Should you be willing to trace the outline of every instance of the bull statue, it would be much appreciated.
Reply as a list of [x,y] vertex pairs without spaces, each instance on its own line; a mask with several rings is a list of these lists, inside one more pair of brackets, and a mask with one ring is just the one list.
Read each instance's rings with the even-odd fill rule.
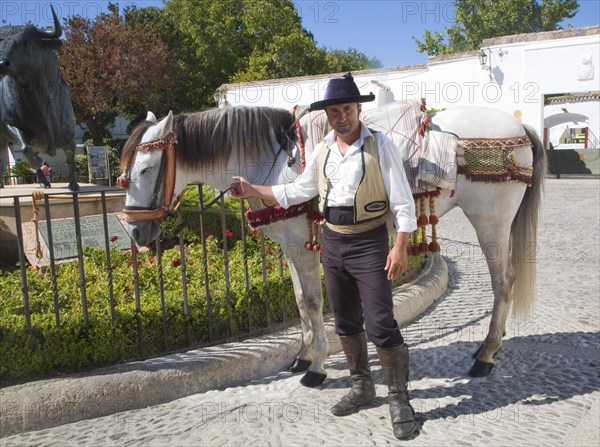
[[[0,27],[0,166],[5,170],[4,153],[7,149],[8,144],[12,144],[22,151],[31,166],[39,167],[40,159],[37,154],[42,153],[54,156],[60,147],[65,151],[69,174],[69,189],[75,191],[79,189],[75,171],[75,129],[76,123],[68,88],[59,71],[56,52],[61,44],[62,29],[53,7],[54,30],[41,30],[32,25]],[[0,174],[0,187],[2,187],[2,176]]]

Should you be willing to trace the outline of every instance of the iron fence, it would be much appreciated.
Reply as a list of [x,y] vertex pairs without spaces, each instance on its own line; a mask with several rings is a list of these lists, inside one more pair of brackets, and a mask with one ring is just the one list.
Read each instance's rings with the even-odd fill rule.
[[[164,241],[158,238],[150,246],[142,248],[152,257],[154,279],[158,285],[158,299],[160,304],[163,353],[208,344],[215,344],[228,340],[241,338],[269,330],[275,325],[280,328],[280,323],[289,324],[295,317],[289,309],[295,308],[295,300],[274,305],[267,300],[259,304],[260,309],[253,308],[251,302],[237,307],[231,302],[217,311],[214,305],[209,275],[223,275],[225,286],[224,294],[227,301],[232,300],[233,295],[251,300],[251,275],[248,263],[248,235],[244,204],[240,202],[239,215],[235,225],[239,225],[241,250],[243,254],[241,265],[230,266],[229,227],[227,208],[222,195],[209,204],[205,204],[205,190],[202,184],[197,184],[198,198],[198,207],[194,210],[182,206],[177,212],[177,242],[170,250],[179,250],[181,284],[178,311],[186,326],[184,342],[171,343],[169,322],[172,318],[173,308],[167,309],[165,295],[169,290],[165,282]],[[52,307],[53,323],[57,329],[62,326],[64,311],[62,302],[65,294],[58,280],[58,271],[62,266],[56,256],[56,241],[53,226],[57,221],[52,215],[53,209],[52,202],[57,198],[69,198],[72,205],[71,217],[74,227],[75,253],[69,262],[75,263],[78,277],[77,285],[84,331],[88,331],[91,325],[89,312],[88,293],[89,286],[85,260],[86,252],[82,230],[81,201],[93,199],[99,201],[101,206],[101,216],[102,246],[105,269],[105,298],[108,302],[108,317],[113,324],[118,320],[119,291],[115,290],[115,270],[113,264],[115,249],[109,229],[109,216],[113,213],[107,212],[107,200],[113,199],[111,191],[95,192],[47,193],[37,199],[44,204],[45,232],[36,221],[35,237],[45,236],[49,261],[41,270],[50,277],[51,286],[47,298]],[[32,196],[4,196],[4,203],[10,199],[13,207],[18,258],[16,268],[20,271],[22,303],[22,312],[26,331],[31,334],[35,328],[29,286],[33,275],[40,275],[40,268],[33,268],[26,256],[22,212],[24,202]],[[144,286],[140,273],[140,248],[129,238],[129,250],[137,332],[137,351],[140,359],[149,355],[145,345],[144,304],[141,298]],[[217,273],[210,264],[207,245],[210,238],[214,245],[216,236],[208,235],[205,227],[207,209],[217,209],[220,222],[220,243],[223,269]],[[263,234],[254,232],[249,236],[258,240],[263,284],[268,285],[268,274],[273,276],[273,270],[282,282],[289,276],[280,250],[273,255],[277,261],[277,269],[267,263],[267,251]],[[194,262],[192,267],[187,257],[190,244],[184,237],[184,217],[186,213],[198,219],[197,245],[201,246],[202,258],[199,264]],[[203,309],[194,309],[190,302],[189,281],[194,279],[202,275],[204,287],[202,300],[195,299],[193,303],[203,302]],[[190,317],[194,310],[206,316],[206,327],[201,329],[192,326]],[[243,290],[232,290],[231,273],[243,269]],[[205,332],[206,337],[201,340],[191,333]],[[255,316],[258,311],[262,324],[257,325]],[[223,316],[223,308],[231,310]]]

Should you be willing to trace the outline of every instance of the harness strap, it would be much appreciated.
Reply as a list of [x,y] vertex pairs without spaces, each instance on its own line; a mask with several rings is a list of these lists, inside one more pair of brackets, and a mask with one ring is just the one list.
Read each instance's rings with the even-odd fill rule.
[[[173,199],[176,175],[176,153],[177,138],[175,133],[172,131],[163,139],[138,145],[134,150],[137,151],[143,150],[149,152],[156,150],[162,150],[164,159],[161,162],[161,168],[157,181],[155,196],[158,194],[160,177],[164,166],[164,177],[163,200],[162,206],[152,209],[154,201],[148,209],[130,206],[125,206],[121,213],[125,216],[123,220],[129,223],[162,219],[177,208],[181,202],[182,197],[180,196],[174,210],[171,209]],[[117,186],[126,189],[129,187],[129,180],[128,173],[124,172],[117,180]]]

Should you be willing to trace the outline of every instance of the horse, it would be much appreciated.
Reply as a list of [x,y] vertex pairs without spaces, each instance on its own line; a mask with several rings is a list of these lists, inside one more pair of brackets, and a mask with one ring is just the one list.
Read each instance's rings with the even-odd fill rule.
[[[122,165],[127,172],[120,185],[128,190],[124,212],[128,233],[139,246],[154,240],[160,233],[158,222],[175,205],[176,198],[190,181],[200,181],[222,191],[228,190],[233,175],[241,175],[254,183],[269,185],[292,181],[300,174],[303,157],[308,158],[327,128],[324,112],[302,113],[298,120],[289,111],[260,107],[232,107],[190,114],[169,115],[158,123],[153,116],[133,130],[123,149]],[[545,150],[536,132],[504,112],[489,108],[461,107],[439,112],[426,120],[430,129],[456,136],[459,141],[481,140],[489,143],[523,136],[515,150],[506,151],[514,165],[531,167],[529,184],[508,177],[492,182],[473,181],[476,176],[460,173],[443,187],[434,187],[437,218],[456,207],[461,208],[475,229],[489,268],[494,296],[494,302],[488,334],[474,356],[475,362],[469,372],[474,378],[489,375],[494,367],[494,355],[501,350],[508,312],[512,303],[515,316],[522,317],[531,310],[535,284],[535,253],[537,218],[546,166]],[[292,372],[307,371],[301,381],[304,386],[313,387],[320,385],[327,376],[323,365],[328,353],[322,313],[323,297],[320,282],[318,251],[302,249],[312,236],[304,217],[296,216],[286,221],[274,221],[265,227],[265,234],[280,244],[288,260],[301,319],[302,335],[301,349],[290,368]],[[410,139],[418,146],[416,137],[396,132],[392,124],[402,119],[403,107],[383,106],[365,114],[365,122],[389,134],[394,141]],[[264,208],[265,204],[250,199],[252,209]],[[422,216],[433,217],[433,209],[422,209]],[[412,154],[406,153],[403,158],[408,162]]]
[[[191,181],[197,181],[222,191],[229,190],[233,175],[242,175],[256,183],[273,184],[290,181],[299,175],[300,160],[296,145],[296,132],[293,125],[294,117],[290,111],[265,107],[211,109],[203,112],[175,115],[171,112],[159,123],[151,112],[146,120],[133,129],[122,150],[121,166],[128,174],[118,179],[117,184],[127,190],[123,213],[127,232],[138,245],[145,245],[160,235],[159,222],[174,205],[175,199]],[[292,372],[306,372],[301,380],[302,386],[313,387],[320,385],[326,377],[324,366],[328,351],[323,315],[323,295],[321,285],[319,253],[303,249],[309,236],[305,216],[297,216],[283,222],[274,223],[264,228],[265,234],[280,245],[287,260],[300,316],[302,337],[300,351],[288,369]],[[250,207],[257,210],[265,206],[259,201],[249,200]]]
[[[468,373],[470,377],[482,377],[490,374],[494,366],[494,357],[501,349],[509,310],[512,304],[513,317],[519,321],[531,315],[535,295],[537,223],[547,165],[546,153],[543,144],[533,128],[523,124],[511,115],[493,108],[468,106],[458,107],[427,115],[424,101],[397,101],[363,112],[362,120],[372,130],[383,132],[392,139],[402,153],[405,168],[415,197],[421,196],[421,207],[416,203],[417,213],[426,216],[425,223],[434,215],[435,222],[450,210],[457,207],[462,210],[475,230],[489,270],[494,298],[491,318],[487,335],[473,355],[475,361]],[[417,179],[422,171],[422,146],[427,145],[427,137],[423,140],[424,129],[454,136],[458,145],[468,146],[473,144],[491,148],[495,145],[501,147],[497,151],[505,160],[510,172],[484,173],[471,172],[460,167],[453,154],[443,153],[440,159],[447,159],[449,165],[454,168],[442,173],[433,188]],[[299,123],[300,141],[304,143],[306,158],[327,132],[328,124],[325,112],[298,108],[302,118]],[[456,150],[457,158],[469,156],[475,166],[479,162],[490,163],[479,159],[477,152]],[[422,198],[435,196],[435,208],[423,207]],[[434,245],[425,246],[424,251],[440,251],[434,239]],[[449,152],[444,146],[438,151]],[[389,224],[390,235],[395,234]]]

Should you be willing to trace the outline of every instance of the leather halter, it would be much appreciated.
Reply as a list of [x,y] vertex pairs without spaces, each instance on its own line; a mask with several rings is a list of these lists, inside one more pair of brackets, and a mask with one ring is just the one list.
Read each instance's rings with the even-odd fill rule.
[[[151,152],[155,150],[162,150],[163,154],[160,171],[158,176],[155,190],[153,196],[153,200],[149,208],[133,206],[125,206],[121,213],[125,216],[123,220],[128,223],[159,220],[176,210],[178,204],[171,210],[174,192],[176,173],[176,153],[177,138],[175,133],[171,130],[163,139],[147,143],[141,144],[135,147],[133,151],[142,151]],[[162,207],[152,208],[160,190],[160,178],[164,171],[164,179],[163,200]],[[130,176],[127,170],[117,179],[117,186],[123,189],[128,189]]]

